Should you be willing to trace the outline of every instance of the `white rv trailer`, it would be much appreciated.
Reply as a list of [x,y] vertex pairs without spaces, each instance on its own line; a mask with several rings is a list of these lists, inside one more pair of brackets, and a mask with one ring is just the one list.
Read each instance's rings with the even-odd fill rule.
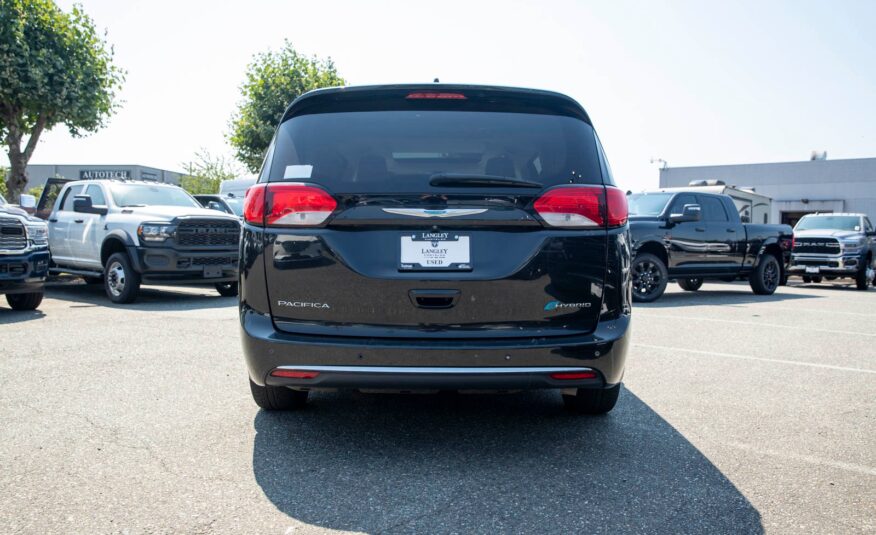
[[726,194],[732,198],[737,208],[740,218],[743,222],[768,224],[770,215],[772,199],[765,195],[755,192],[753,188],[739,187],[727,185],[722,181],[716,180],[697,180],[691,181],[688,187],[662,188],[658,191],[686,191],[695,192],[699,191],[718,194]]

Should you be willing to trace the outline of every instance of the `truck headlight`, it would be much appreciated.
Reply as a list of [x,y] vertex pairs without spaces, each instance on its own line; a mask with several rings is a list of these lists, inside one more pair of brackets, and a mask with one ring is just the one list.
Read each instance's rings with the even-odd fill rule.
[[175,229],[173,225],[166,223],[143,223],[138,228],[138,237],[142,240],[148,242],[162,242],[172,237]]
[[47,236],[47,226],[41,223],[39,224],[26,224],[26,230],[28,239],[35,245],[47,245],[48,241]]
[[864,239],[860,238],[848,238],[842,240],[843,248],[846,252],[857,252],[863,247],[864,243]]

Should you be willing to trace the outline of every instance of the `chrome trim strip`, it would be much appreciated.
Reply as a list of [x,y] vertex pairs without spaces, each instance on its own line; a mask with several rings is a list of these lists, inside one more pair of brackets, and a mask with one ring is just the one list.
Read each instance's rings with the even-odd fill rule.
[[384,212],[392,214],[428,218],[441,218],[456,217],[470,215],[475,215],[483,213],[488,209],[437,209],[433,210],[427,209],[420,209],[382,208]]
[[572,372],[582,372],[593,371],[593,368],[581,367],[430,367],[370,366],[278,366],[276,370],[290,370],[349,373],[402,374],[414,375],[419,374],[471,375],[488,374],[520,374],[543,373]]

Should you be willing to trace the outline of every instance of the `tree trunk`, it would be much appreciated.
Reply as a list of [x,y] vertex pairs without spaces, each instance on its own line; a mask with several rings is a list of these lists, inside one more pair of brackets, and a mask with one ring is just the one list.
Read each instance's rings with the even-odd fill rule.
[[37,119],[30,132],[29,139],[23,151],[21,147],[22,131],[14,123],[9,125],[6,138],[10,168],[9,175],[6,181],[7,191],[10,197],[9,201],[13,203],[20,203],[20,195],[25,192],[27,184],[26,166],[35,149],[41,134],[47,123],[47,116],[41,115]]

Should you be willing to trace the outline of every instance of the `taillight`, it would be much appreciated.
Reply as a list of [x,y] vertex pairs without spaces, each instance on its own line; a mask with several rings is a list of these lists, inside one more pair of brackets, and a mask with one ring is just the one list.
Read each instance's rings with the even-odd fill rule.
[[311,226],[318,225],[326,221],[338,205],[335,199],[327,192],[319,187],[298,183],[273,183],[271,184],[258,184],[247,191],[244,206],[244,218],[249,223],[265,226]]
[[628,215],[626,198],[622,191],[614,187],[592,186],[562,186],[547,191],[535,201],[534,208],[541,218],[550,226],[583,228],[616,227],[622,226],[626,223]]
[[257,184],[247,189],[244,201],[244,218],[246,222],[260,226],[264,225],[265,196],[266,184]]

